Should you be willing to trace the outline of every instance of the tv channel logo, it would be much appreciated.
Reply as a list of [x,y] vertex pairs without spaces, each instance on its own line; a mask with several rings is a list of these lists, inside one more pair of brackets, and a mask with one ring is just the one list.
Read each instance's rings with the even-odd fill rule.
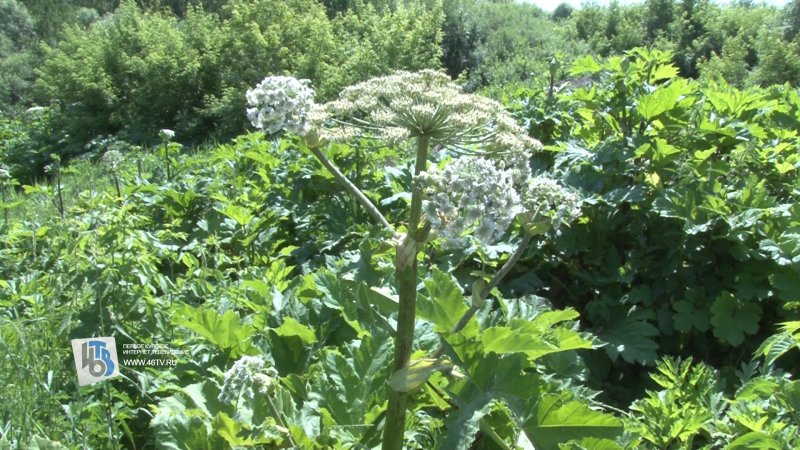
[[95,337],[97,338],[79,339],[74,339],[71,341],[78,379],[79,385],[82,386],[91,384],[111,378],[119,376],[119,366],[115,341],[114,337]]

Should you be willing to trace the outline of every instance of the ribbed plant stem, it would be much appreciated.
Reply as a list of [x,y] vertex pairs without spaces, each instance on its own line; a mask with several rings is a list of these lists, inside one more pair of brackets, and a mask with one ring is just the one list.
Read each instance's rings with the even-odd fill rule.
[[[396,275],[398,286],[399,308],[395,341],[395,352],[392,373],[399,371],[408,365],[412,351],[414,332],[418,272],[417,255],[420,245],[414,239],[419,229],[421,217],[422,195],[421,189],[414,185],[412,189],[411,209],[406,242],[400,243],[397,248]],[[398,392],[389,387],[389,395],[382,449],[387,450],[399,450],[403,448],[403,438],[404,434],[407,393]],[[427,136],[418,137],[414,181],[420,172],[425,169],[429,147],[429,140]],[[414,245],[410,255],[406,250],[406,244]]]
[[310,149],[312,153],[334,177],[358,202],[370,215],[376,221],[389,230],[393,229],[385,217],[380,212],[374,204],[366,197],[364,193],[347,178],[322,152],[319,148],[315,147]]
[[[522,241],[514,253],[494,276],[488,285],[482,289],[479,295],[481,301],[485,300],[491,292],[507,275],[516,264],[525,252],[534,235],[526,232]],[[452,331],[454,333],[461,331],[474,314],[478,311],[478,307],[473,304],[469,309],[461,318]]]

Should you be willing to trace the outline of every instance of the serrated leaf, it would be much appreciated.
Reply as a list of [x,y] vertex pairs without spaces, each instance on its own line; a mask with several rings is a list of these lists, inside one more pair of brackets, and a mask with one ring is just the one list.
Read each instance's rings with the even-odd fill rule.
[[520,426],[528,438],[538,450],[559,450],[559,444],[572,440],[580,440],[588,437],[612,439],[621,434],[623,430],[622,422],[614,416],[591,409],[581,402],[574,400],[565,400],[559,395],[546,394],[540,398],[528,416]]
[[[386,336],[373,337],[366,335],[362,339],[324,352],[317,370],[310,373],[315,375],[309,386],[309,400],[317,405],[313,414],[340,439],[353,445],[360,442],[362,438],[370,429],[369,425],[378,419],[381,411],[385,409],[386,393],[386,386],[392,354],[393,342]],[[360,443],[371,447],[368,442]]]
[[184,387],[171,396],[161,399],[153,409],[154,416],[150,423],[157,449],[176,450],[211,450],[223,444],[218,437],[209,434],[208,427],[212,419],[220,410],[221,406],[217,400],[219,392],[214,383],[205,381]]
[[676,313],[673,317],[673,321],[675,329],[681,332],[689,332],[694,328],[701,332],[707,331],[710,325],[710,310],[703,308],[696,308],[689,300],[678,300],[673,306]]
[[294,336],[300,338],[304,345],[310,345],[316,343],[317,339],[315,333],[307,326],[298,322],[294,319],[287,316],[284,320],[283,324],[279,327],[272,330],[279,336],[285,337]]
[[232,357],[241,356],[251,348],[251,341],[254,331],[250,325],[243,325],[237,314],[231,309],[220,315],[215,311],[201,307],[196,308],[186,305],[175,314],[172,320],[174,324],[194,331],[202,337],[222,350],[230,352]]
[[675,77],[679,74],[678,68],[671,64],[666,65],[661,65],[657,66],[650,76],[650,83],[666,79],[670,79]]
[[763,356],[767,365],[771,365],[780,357],[796,346],[796,341],[789,333],[781,332],[767,338],[755,352],[756,356]]
[[702,162],[706,160],[717,151],[714,147],[709,149],[705,150],[698,150],[693,153],[694,158],[697,163]]
[[795,168],[793,164],[792,164],[788,162],[782,161],[780,162],[776,162],[775,165],[776,170],[781,174],[783,174],[787,173]]
[[739,437],[726,446],[724,450],[781,450],[783,447],[780,443],[768,435],[762,432],[750,432]]
[[781,324],[780,331],[766,339],[756,351],[755,355],[764,357],[767,364],[769,365],[773,364],[775,360],[782,356],[793,348],[800,348],[800,321],[789,321]]
[[602,332],[597,336],[608,344],[605,348],[610,357],[614,360],[619,356],[630,363],[652,364],[657,358],[658,344],[651,338],[659,334],[658,329],[646,321],[628,317],[620,320],[615,320]]
[[728,292],[723,292],[715,301],[711,308],[712,316],[711,321],[714,335],[721,341],[727,343],[732,346],[738,346],[743,342],[746,334],[753,334],[757,332],[762,312],[761,307],[757,304],[750,302],[743,302],[736,299],[732,293]]
[[574,61],[570,70],[570,75],[579,75],[589,73],[594,73],[598,71],[602,68],[598,63],[596,59],[592,56],[585,56],[580,58],[579,58]]
[[436,332],[448,332],[452,330],[462,316],[467,312],[468,308],[461,290],[449,275],[434,267],[429,278],[424,281],[428,296],[419,300],[417,307],[418,316],[433,323]]
[[224,210],[219,211],[224,215],[232,219],[237,223],[242,226],[246,225],[251,222],[254,217],[249,209],[239,206],[232,204],[227,204]]
[[530,321],[522,319],[512,319],[506,327],[491,327],[484,330],[481,336],[485,352],[494,352],[499,354],[512,353],[525,353],[531,361],[538,359],[545,355],[555,353],[579,349],[589,349],[593,347],[592,342],[582,337],[578,332],[562,327],[552,328],[559,321],[574,319],[578,314],[574,311],[566,311],[560,312],[554,311],[549,314],[545,313]]
[[246,439],[239,438],[238,435],[242,428],[231,418],[223,412],[217,414],[212,423],[212,429],[232,447],[246,445],[252,445],[253,443]]
[[678,99],[685,94],[686,81],[676,79],[667,85],[663,85],[650,94],[638,98],[638,111],[648,121],[676,107],[678,103]]
[[467,404],[459,405],[459,409],[455,412],[448,415],[445,424],[447,431],[445,439],[440,441],[438,449],[443,450],[467,450],[471,448],[476,435],[480,428],[480,421],[491,409],[492,396],[488,393],[483,393],[476,396]]

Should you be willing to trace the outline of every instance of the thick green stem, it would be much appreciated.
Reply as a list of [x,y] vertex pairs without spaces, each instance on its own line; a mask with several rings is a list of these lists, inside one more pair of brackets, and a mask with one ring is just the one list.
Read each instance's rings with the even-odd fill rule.
[[[411,210],[407,237],[397,246],[396,275],[398,286],[399,308],[395,341],[395,352],[392,373],[405,368],[409,363],[413,344],[418,273],[417,254],[423,242],[418,242],[414,239],[418,234],[420,224],[422,207],[422,190],[415,184],[412,189]],[[407,394],[395,391],[389,387],[389,396],[382,450],[399,450],[403,448]],[[429,137],[419,137],[417,143],[417,151],[414,178],[425,169],[429,147]]]
[[116,189],[118,196],[120,199],[122,198],[120,186],[117,174],[115,173],[114,172],[113,177]]
[[373,203],[367,198],[365,194],[346,177],[342,173],[322,152],[319,148],[315,147],[310,149],[312,153],[334,177],[361,205],[372,217],[376,221],[391,231],[393,228]]
[[173,175],[171,165],[171,158],[169,146],[169,143],[165,143],[164,146],[164,154],[166,165],[166,169],[167,181],[171,181]]
[[0,186],[0,191],[2,192],[2,196],[4,216],[4,228],[8,226],[9,218],[8,207],[6,188],[5,184],[4,186]]
[[61,217],[63,220],[65,211],[64,207],[64,203],[61,184],[60,179],[60,172],[59,174],[60,169],[57,169],[56,176],[56,184],[58,200],[58,209]]

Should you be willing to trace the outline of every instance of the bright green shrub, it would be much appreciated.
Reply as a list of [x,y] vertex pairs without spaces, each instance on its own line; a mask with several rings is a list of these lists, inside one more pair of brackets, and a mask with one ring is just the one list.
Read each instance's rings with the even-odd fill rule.
[[585,52],[585,46],[574,39],[575,32],[571,21],[554,22],[542,11],[533,5],[510,2],[481,2],[469,0],[449,0],[446,4],[446,13],[443,62],[452,76],[463,76],[467,90],[490,86],[499,86],[522,81],[547,73],[549,60],[556,54],[562,54],[565,60],[571,60],[574,56]]
[[198,15],[190,17],[182,28],[176,18],[158,13],[142,13],[132,1],[122,5],[114,15],[95,24],[87,31],[73,26],[67,33],[64,40],[56,48],[48,48],[38,83],[42,96],[53,101],[65,118],[67,128],[73,139],[83,143],[95,136],[122,132],[135,142],[153,140],[158,129],[168,127],[176,128],[184,139],[197,137],[198,129],[205,125],[190,117],[203,103],[209,87],[203,71],[207,56],[214,53],[212,33],[207,32],[215,26],[211,19]]
[[34,43],[35,37],[33,20],[25,7],[14,0],[0,0],[0,110],[6,113],[15,112],[28,106],[30,99],[30,90],[34,75],[33,71],[37,61],[34,49]]
[[329,99],[332,92],[337,92],[345,86],[374,76],[388,74],[392,69],[417,70],[438,67],[441,54],[442,33],[440,24],[444,21],[441,3],[436,0],[428,3],[416,2],[401,3],[393,10],[380,15],[372,5],[356,8],[340,15],[332,21],[334,33],[337,37],[340,53],[343,57],[334,78],[336,82],[322,84],[328,87],[322,94]]
[[51,112],[48,108],[36,108],[28,112],[24,113],[18,118],[0,115],[0,164],[6,164],[10,169],[10,174],[20,182],[29,183],[41,175],[43,167],[50,162],[50,154],[56,154],[66,159],[77,153],[81,149],[68,145],[64,145],[63,137],[57,130]]
[[47,49],[38,84],[41,100],[51,102],[62,117],[72,140],[83,144],[96,136],[120,133],[134,142],[155,142],[158,129],[172,128],[181,142],[199,142],[212,137],[228,138],[245,131],[244,92],[268,74],[288,74],[312,80],[317,90],[317,98],[324,100],[347,84],[396,69],[418,69],[438,66],[440,37],[441,7],[437,2],[403,4],[381,16],[368,6],[330,21],[322,6],[314,0],[239,0],[231,3],[216,17],[199,10],[189,10],[182,21],[166,12],[142,11],[132,2],[125,3],[111,16],[92,25],[88,30],[72,26],[58,45]]
[[238,0],[230,3],[223,14],[224,19],[215,37],[214,59],[207,62],[203,69],[214,77],[217,84],[206,93],[201,115],[208,117],[219,135],[230,137],[245,130],[246,118],[242,112],[245,108],[244,92],[268,74],[290,74],[315,81],[328,79],[336,52],[333,32],[323,7],[314,0],[271,1],[267,0]]
[[755,46],[759,62],[751,76],[752,82],[764,86],[787,83],[797,86],[800,82],[800,38],[787,42],[783,40],[780,30],[765,27],[760,34]]
[[[770,325],[774,319],[796,317],[797,290],[800,285],[800,249],[798,245],[798,177],[800,158],[796,149],[796,132],[800,119],[800,101],[796,90],[781,87],[740,90],[723,83],[702,83],[677,77],[677,68],[668,63],[670,55],[638,51],[599,62],[589,57],[575,62],[571,74],[590,79],[592,84],[568,86],[557,95],[559,111],[572,110],[570,126],[561,128],[551,155],[536,162],[543,170],[548,169],[591,196],[583,208],[588,220],[565,231],[553,244],[560,256],[554,259],[530,261],[539,278],[516,287],[559,286],[550,297],[556,304],[575,305],[609,345],[606,349],[610,359],[593,367],[601,378],[610,372],[636,378],[638,369],[629,364],[652,364],[660,353],[693,355],[716,367],[736,367],[742,360],[736,355],[752,353],[758,340],[771,332]],[[542,122],[543,96],[523,96],[532,106],[520,107],[520,114],[537,113],[530,118]],[[619,399],[636,394],[617,392]]]

